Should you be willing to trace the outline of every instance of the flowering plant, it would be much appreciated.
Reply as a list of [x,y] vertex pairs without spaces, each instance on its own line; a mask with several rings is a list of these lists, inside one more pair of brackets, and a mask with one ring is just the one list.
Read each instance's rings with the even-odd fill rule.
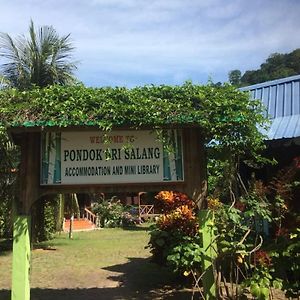
[[195,207],[195,203],[185,194],[180,192],[172,191],[161,191],[155,196],[157,207],[160,208],[163,213],[168,213],[181,206],[186,206],[190,209],[192,209]]

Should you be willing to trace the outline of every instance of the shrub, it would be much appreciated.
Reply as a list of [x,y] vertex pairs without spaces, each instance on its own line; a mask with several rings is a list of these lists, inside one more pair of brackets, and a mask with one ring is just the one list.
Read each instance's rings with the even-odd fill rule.
[[139,220],[130,213],[131,212],[126,211],[122,213],[122,226],[125,227],[133,226],[137,224]]
[[170,249],[167,259],[168,265],[171,266],[174,271],[180,274],[184,274],[186,276],[190,275],[191,270],[197,270],[197,271],[201,270],[201,264],[203,252],[200,236],[194,236],[196,237],[183,236],[181,242],[174,247]]
[[124,209],[123,205],[121,204],[119,200],[116,200],[114,197],[110,200],[101,200],[93,206],[92,211],[99,216],[100,222],[100,226],[103,227],[118,227],[122,225],[122,221]]
[[99,222],[101,227],[118,227],[125,226],[123,227],[133,226],[139,223],[138,217],[133,215],[136,209],[132,206],[124,206],[116,197],[112,197],[112,199],[108,200],[101,199],[93,205],[92,211],[99,216]]
[[274,250],[271,252],[272,260],[274,263],[275,272],[278,277],[282,278],[283,288],[286,292],[286,296],[290,298],[295,298],[300,297],[300,228],[297,228],[294,232],[277,237],[277,242],[274,246]]
[[186,257],[179,254],[184,250],[180,247],[184,245],[186,248],[193,248],[194,239],[197,233],[198,227],[197,219],[193,210],[195,207],[194,202],[185,195],[181,193],[169,191],[161,191],[156,197],[160,204],[161,209],[165,212],[162,216],[158,218],[156,224],[152,228],[148,245],[153,256],[154,261],[160,264],[167,265],[169,260],[169,264],[173,269],[174,271],[178,272],[182,270],[186,270]]
[[161,191],[155,196],[157,209],[158,208],[162,210],[161,211],[165,214],[170,212],[181,206],[186,206],[190,209],[192,209],[195,207],[195,203],[186,195],[180,192],[168,191]]
[[157,226],[162,230],[169,232],[175,231],[179,231],[182,234],[189,236],[194,236],[196,233],[198,225],[196,219],[196,218],[192,210],[187,207],[189,206],[184,205],[179,207],[178,207],[169,213],[167,214],[162,215],[157,221]]

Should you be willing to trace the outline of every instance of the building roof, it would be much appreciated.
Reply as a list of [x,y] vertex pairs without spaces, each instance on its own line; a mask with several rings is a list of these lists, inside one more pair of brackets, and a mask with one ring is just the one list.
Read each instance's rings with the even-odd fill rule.
[[300,137],[300,75],[293,76],[271,81],[240,88],[241,91],[250,91],[252,99],[261,99],[267,109],[267,113],[271,119],[272,123],[270,128],[266,134],[267,134],[269,140],[274,140]]

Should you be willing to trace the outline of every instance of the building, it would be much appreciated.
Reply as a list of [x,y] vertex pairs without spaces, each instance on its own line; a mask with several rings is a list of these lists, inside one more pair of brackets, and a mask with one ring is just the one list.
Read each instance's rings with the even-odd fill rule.
[[244,91],[250,91],[252,99],[260,99],[266,107],[266,113],[271,120],[271,124],[269,130],[265,133],[267,137],[266,142],[268,146],[267,155],[272,156],[279,162],[275,169],[282,168],[292,163],[292,161],[300,157],[300,75],[299,75],[289,77],[244,87],[239,90]]
[[285,215],[284,225],[291,228],[299,227],[300,221],[299,215],[300,211],[300,186],[295,184],[300,181],[300,75],[290,77],[279,79],[241,88],[240,91],[250,91],[252,99],[260,99],[266,107],[266,112],[271,120],[270,128],[265,132],[267,145],[266,154],[267,158],[275,158],[278,164],[271,166],[269,165],[256,172],[256,178],[262,180],[271,186],[270,193],[275,193],[283,198],[289,214]]

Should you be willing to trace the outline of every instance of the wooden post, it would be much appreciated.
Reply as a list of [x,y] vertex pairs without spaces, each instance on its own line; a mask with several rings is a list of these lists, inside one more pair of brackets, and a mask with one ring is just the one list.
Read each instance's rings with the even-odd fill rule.
[[69,234],[69,239],[73,239],[73,225],[74,219],[74,215],[72,212],[70,219]]
[[196,202],[199,209],[202,209],[206,207],[205,199],[207,192],[207,177],[206,156],[206,152],[203,137],[200,132],[199,128],[187,128],[183,130],[184,152],[184,157],[185,155],[184,164],[185,182],[185,186],[183,192],[190,196]]
[[30,239],[29,235],[30,221],[30,216],[16,216],[14,224],[13,241],[13,252],[12,275],[12,287],[11,300],[29,300],[30,298],[29,269],[30,271]]
[[19,173],[20,183],[20,200],[16,208],[16,218],[14,224],[13,256],[12,279],[12,283],[11,300],[30,300],[30,282],[29,278],[30,260],[30,234],[29,230],[30,226],[30,209],[34,201],[38,199],[39,179],[40,136],[39,133],[23,133],[21,141],[21,161]]
[[201,210],[199,213],[199,221],[201,233],[202,233],[203,251],[204,252],[202,260],[202,271],[205,272],[202,279],[203,285],[204,295],[206,300],[210,300],[217,299],[216,295],[217,295],[215,279],[213,265],[213,261],[216,256],[214,236],[213,225],[213,218],[211,212],[207,210]]

